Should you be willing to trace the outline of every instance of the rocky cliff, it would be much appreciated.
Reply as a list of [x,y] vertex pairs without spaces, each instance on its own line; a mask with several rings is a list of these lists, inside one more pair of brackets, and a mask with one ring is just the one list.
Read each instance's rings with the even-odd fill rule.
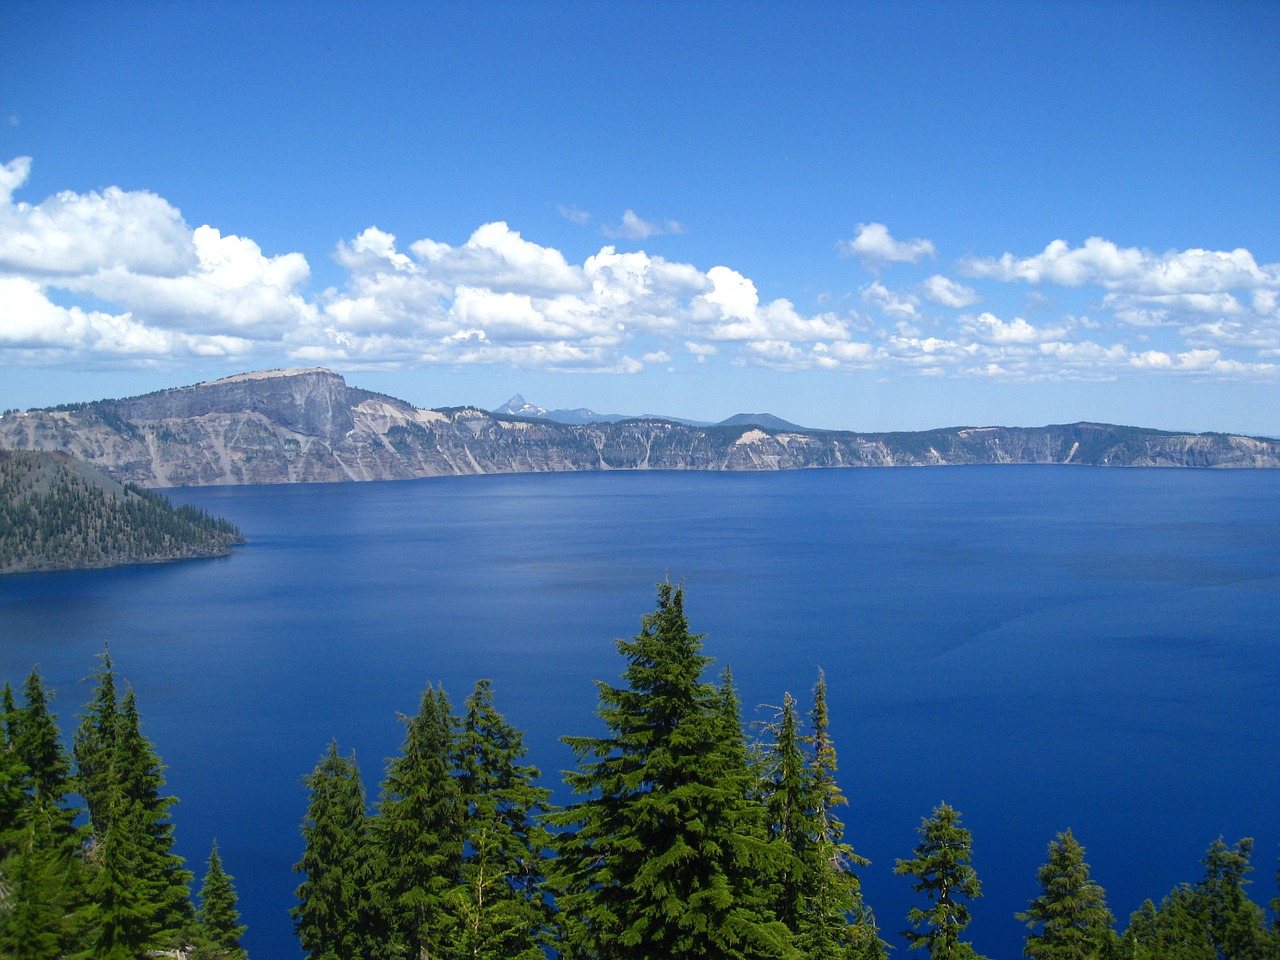
[[700,427],[659,419],[636,419],[610,423],[566,424],[540,419],[489,413],[470,407],[421,410],[394,398],[348,386],[341,376],[320,368],[252,373],[138,397],[8,414],[0,420],[0,448],[62,451],[93,464],[119,480],[154,486],[402,479],[441,475],[621,469],[772,470],[831,467],[1012,463],[1216,467],[1280,467],[1280,441],[1218,434],[1185,434],[1088,423],[1029,428],[980,427],[901,433],[789,430],[765,423]]

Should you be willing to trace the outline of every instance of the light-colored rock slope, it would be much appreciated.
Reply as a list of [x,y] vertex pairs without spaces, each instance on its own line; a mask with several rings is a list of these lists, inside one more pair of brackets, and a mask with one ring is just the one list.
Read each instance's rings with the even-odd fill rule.
[[472,407],[421,410],[394,398],[348,386],[341,376],[321,368],[251,373],[132,398],[9,414],[0,419],[0,448],[62,451],[93,464],[119,480],[151,486],[377,480],[461,474],[626,469],[773,470],[830,467],[1010,463],[1060,463],[1139,466],[1280,467],[1280,441],[1215,434],[1192,435],[1086,423],[1035,428],[953,428],[913,433],[859,433],[840,431],[788,431],[754,423],[698,427],[653,418],[577,425],[488,413]]

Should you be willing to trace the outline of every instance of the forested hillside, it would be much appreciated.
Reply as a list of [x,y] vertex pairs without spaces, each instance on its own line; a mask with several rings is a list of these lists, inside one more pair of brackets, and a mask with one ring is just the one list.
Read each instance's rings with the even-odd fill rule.
[[[767,960],[885,960],[892,945],[940,960],[981,960],[980,947],[963,939],[983,889],[971,862],[973,840],[958,811],[943,803],[921,820],[914,849],[905,836],[893,871],[908,879],[919,900],[906,917],[877,918],[863,897],[858,873],[869,868],[838,815],[843,803],[823,677],[818,676],[807,711],[786,693],[775,715],[749,733],[744,727],[732,676],[706,681],[711,662],[685,620],[682,591],[666,582],[637,636],[616,643],[625,664],[620,685],[598,684],[600,732],[565,737],[578,759],[566,778],[572,802],[557,809],[526,758],[522,735],[497,710],[489,682],[481,679],[457,716],[443,690],[428,685],[371,803],[354,760],[332,742],[305,782],[308,788],[293,920],[302,950],[313,960],[546,960]],[[191,873],[173,853],[172,798],[164,795],[163,765],[141,730],[135,695],[122,695],[106,656],[67,755],[38,673],[24,683],[21,705],[6,684],[0,709],[0,957],[244,960],[236,893],[214,847],[198,899],[190,896]],[[1275,960],[1280,957],[1279,897],[1269,914],[1247,895],[1253,840],[1212,841],[1202,861],[1203,876],[1143,905],[1120,930],[1079,842],[1068,828],[1049,841],[1045,863],[1027,883],[1025,956],[1034,960]]]
[[0,573],[26,571],[70,569],[224,555],[244,540],[237,527],[186,504],[174,509],[164,497],[132,485],[122,485],[63,454],[0,450]]

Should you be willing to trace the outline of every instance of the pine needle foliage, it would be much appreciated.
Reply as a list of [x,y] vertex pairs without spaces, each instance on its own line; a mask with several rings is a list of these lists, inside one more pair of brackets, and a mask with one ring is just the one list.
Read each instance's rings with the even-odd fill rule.
[[838,807],[847,805],[848,801],[836,779],[838,767],[836,749],[831,734],[825,674],[820,670],[813,692],[813,706],[810,714],[811,730],[811,763],[817,785],[817,843],[818,859],[822,865],[811,909],[811,930],[806,938],[812,955],[822,957],[843,957],[851,960],[884,960],[887,948],[879,936],[873,912],[863,903],[860,880],[854,868],[869,866],[871,861],[859,855],[845,839],[845,826],[835,812]]
[[[135,956],[143,950],[170,950],[183,946],[193,915],[189,887],[192,877],[173,850],[174,839],[169,810],[177,799],[164,795],[164,769],[150,741],[142,733],[135,694],[131,691],[117,702],[109,658],[105,658],[98,687],[81,726],[77,755],[92,756],[95,779],[82,781],[81,792],[90,805],[90,917],[95,933],[94,955],[109,958]],[[111,739],[98,739],[105,731]]]
[[1115,948],[1114,917],[1106,906],[1104,889],[1092,880],[1083,848],[1068,829],[1049,843],[1047,861],[1038,869],[1037,878],[1042,891],[1017,918],[1034,930],[1026,938],[1024,954],[1030,960],[1105,960]]
[[302,827],[305,853],[293,869],[306,877],[295,891],[299,902],[291,911],[302,949],[314,960],[378,960],[384,955],[387,939],[378,922],[381,914],[373,895],[373,876],[365,793],[354,756],[341,757],[335,740],[313,772],[302,780],[311,793],[308,808]]
[[199,896],[200,906],[196,914],[199,942],[190,960],[247,960],[247,953],[240,945],[240,939],[248,929],[240,921],[233,878],[224,870],[215,839],[212,846]]
[[683,592],[668,582],[658,585],[657,609],[643,618],[640,635],[615,643],[627,662],[621,687],[598,683],[599,715],[607,734],[563,738],[578,757],[578,768],[565,774],[566,782],[581,800],[549,820],[568,831],[561,835],[551,874],[564,929],[563,956],[575,960],[664,960],[671,957],[737,959],[798,956],[789,931],[773,914],[768,903],[768,881],[777,847],[764,829],[758,804],[754,804],[741,737],[726,736],[725,701],[701,676],[711,660],[701,653],[701,637],[690,634],[683,608]]
[[554,912],[543,883],[551,837],[539,817],[550,809],[550,790],[536,786],[538,768],[520,763],[526,753],[522,733],[509,724],[494,705],[491,680],[481,679],[468,699],[455,746],[455,765],[466,839],[459,879],[460,922],[455,945],[456,955],[474,960],[543,960],[545,946],[551,941]]
[[422,695],[418,714],[406,720],[406,734],[401,754],[389,761],[377,814],[371,826],[378,857],[378,894],[388,914],[393,952],[411,957],[431,958],[444,956],[447,945],[457,933],[457,913],[448,904],[455,891],[463,850],[462,803],[451,765],[456,723],[444,691],[428,686]]
[[1209,940],[1219,958],[1226,960],[1270,960],[1280,953],[1270,941],[1266,927],[1264,911],[1247,896],[1244,888],[1251,882],[1246,878],[1252,870],[1250,860],[1253,844],[1253,838],[1243,838],[1230,847],[1220,837],[1211,844],[1202,861],[1205,867],[1205,876],[1195,888],[1201,905]]
[[0,698],[0,815],[0,956],[40,959],[66,956],[82,939],[86,901],[84,868],[80,857],[80,832],[72,825],[77,812],[64,804],[70,785],[70,764],[49,705],[51,697],[37,671],[31,672],[24,685],[24,705],[16,705],[11,687],[6,683]]
[[971,920],[967,902],[981,896],[980,882],[971,864],[971,833],[960,825],[960,813],[943,803],[934,809],[932,817],[923,820],[917,831],[921,839],[911,860],[896,860],[895,874],[916,877],[911,888],[929,901],[929,908],[913,907],[907,914],[912,928],[901,933],[912,949],[926,948],[932,960],[961,960],[975,956],[972,947],[958,939]]

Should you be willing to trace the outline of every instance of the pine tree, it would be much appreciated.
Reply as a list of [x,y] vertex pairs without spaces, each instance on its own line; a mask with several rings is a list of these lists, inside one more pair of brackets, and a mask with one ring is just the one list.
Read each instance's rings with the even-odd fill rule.
[[667,583],[659,584],[657,610],[643,618],[641,634],[616,643],[627,663],[624,688],[598,683],[599,715],[608,733],[603,737],[565,737],[577,756],[579,769],[566,773],[566,782],[581,800],[549,821],[571,831],[562,835],[552,873],[565,934],[564,957],[598,960],[795,957],[789,932],[772,914],[767,903],[767,879],[772,871],[769,855],[777,849],[762,829],[758,805],[752,803],[740,735],[735,743],[726,736],[723,702],[715,689],[700,678],[709,661],[701,652],[701,638],[688,633],[682,591]]
[[924,820],[918,830],[921,837],[912,860],[897,860],[894,873],[918,878],[911,888],[926,897],[932,905],[927,909],[913,907],[907,915],[913,929],[902,932],[912,949],[926,947],[932,960],[958,960],[975,956],[970,945],[958,939],[971,920],[966,901],[981,896],[980,881],[971,865],[971,834],[961,826],[959,813],[944,803],[934,809],[932,818]]
[[[1272,916],[1271,935],[1276,954],[1280,956],[1280,895],[1270,901]],[[1280,866],[1278,866],[1276,876],[1276,885],[1278,890],[1280,890]]]
[[821,874],[825,869],[819,844],[820,827],[817,822],[821,804],[816,771],[807,763],[796,718],[796,702],[787,692],[777,722],[769,725],[775,738],[766,755],[769,768],[766,784],[765,807],[773,834],[785,845],[786,854],[776,881],[775,915],[796,935],[798,946],[806,950],[810,924],[809,908],[816,900]]
[[200,942],[190,960],[246,960],[247,955],[238,942],[248,928],[240,923],[233,878],[224,871],[215,840],[209,857],[207,871],[200,890],[200,905],[196,917],[199,927]]
[[816,955],[821,957],[840,956],[862,960],[884,960],[888,946],[879,938],[873,913],[862,901],[860,881],[853,867],[869,865],[870,861],[856,854],[853,847],[844,840],[844,826],[834,811],[848,802],[836,781],[837,755],[831,735],[824,673],[820,670],[813,692],[813,707],[811,713],[811,764],[816,776],[818,792],[818,845],[820,859],[825,868],[819,875],[819,882],[811,910],[814,930],[810,937]]
[[[108,725],[114,739],[92,755],[98,779],[94,787],[102,792],[94,799],[99,819],[89,822],[95,840],[89,854],[93,877],[90,884],[97,949],[104,956],[128,956],[130,951],[173,949],[182,946],[193,918],[189,885],[193,876],[174,851],[173,824],[168,815],[177,798],[164,795],[163,766],[150,741],[142,734],[135,695],[131,690],[110,712]],[[108,702],[100,687],[92,704]]]
[[552,841],[538,815],[548,810],[550,791],[536,786],[538,768],[519,764],[526,752],[521,733],[505,721],[494,705],[490,680],[479,680],[469,698],[456,745],[457,782],[465,827],[466,851],[460,870],[461,924],[454,942],[457,955],[481,960],[542,960],[554,913],[544,891],[545,854]]
[[141,879],[144,867],[142,837],[145,831],[142,808],[137,805],[122,805],[113,813],[110,826],[99,837],[91,852],[92,879],[89,886],[90,902],[89,920],[92,926],[91,953],[95,960],[139,960],[144,954],[161,948],[157,935],[162,911],[158,902],[161,892],[152,884]]
[[37,819],[29,822],[14,835],[7,856],[0,852],[0,957],[27,958],[31,960],[52,960],[66,956],[83,941],[84,913],[83,867],[47,821]]
[[18,710],[15,705],[11,685],[6,682],[0,695],[0,877],[4,876],[4,864],[14,841],[12,835],[18,831],[25,808],[27,796],[24,788],[28,773],[15,742]]
[[64,821],[69,831],[72,816],[58,813],[69,787],[71,768],[56,721],[49,708],[49,696],[37,671],[33,670],[24,683],[24,707],[14,714],[14,746],[27,770],[27,787],[33,807],[44,816]]
[[1127,960],[1216,960],[1216,952],[1210,942],[1203,903],[1195,889],[1183,883],[1166,896],[1157,910],[1149,899],[1131,916],[1128,928],[1121,939],[1121,955]]
[[79,726],[74,736],[73,749],[76,766],[76,788],[86,804],[92,830],[99,840],[110,826],[110,804],[111,765],[116,743],[116,724],[118,707],[114,671],[108,649],[101,656],[102,665],[94,675],[96,681],[93,699],[87,704]]
[[306,877],[297,889],[299,904],[291,910],[301,947],[314,960],[374,960],[384,955],[385,932],[379,928],[379,911],[372,892],[373,881],[365,794],[354,755],[348,759],[339,756],[336,740],[313,772],[302,780],[310,792],[308,811],[302,825],[305,852],[293,869]]
[[83,869],[78,854],[79,832],[73,827],[76,811],[63,805],[70,777],[70,765],[48,703],[50,698],[35,670],[24,683],[25,705],[17,708],[7,683],[0,701],[4,715],[2,748],[0,752],[0,956],[38,959],[64,956],[80,939],[83,918],[79,911],[85,898]]
[[1091,880],[1089,867],[1084,858],[1085,851],[1068,829],[1048,845],[1048,860],[1036,873],[1043,892],[1031,901],[1028,910],[1016,916],[1031,928],[1042,927],[1041,932],[1028,934],[1023,954],[1031,960],[1105,960],[1113,946],[1113,917],[1106,905],[1104,889]]
[[457,912],[449,903],[457,882],[462,853],[462,815],[457,786],[451,773],[455,721],[445,691],[426,687],[416,716],[407,719],[406,735],[401,754],[389,761],[377,815],[371,827],[379,858],[379,894],[389,912],[391,933],[397,948],[411,957],[440,957],[450,938],[456,934]]
[[1208,937],[1218,956],[1227,960],[1262,960],[1269,953],[1264,911],[1246,895],[1244,888],[1250,881],[1245,878],[1251,871],[1250,858],[1253,842],[1252,838],[1240,839],[1232,849],[1220,838],[1212,843],[1202,862],[1206,869],[1205,878],[1195,887],[1204,915]]

